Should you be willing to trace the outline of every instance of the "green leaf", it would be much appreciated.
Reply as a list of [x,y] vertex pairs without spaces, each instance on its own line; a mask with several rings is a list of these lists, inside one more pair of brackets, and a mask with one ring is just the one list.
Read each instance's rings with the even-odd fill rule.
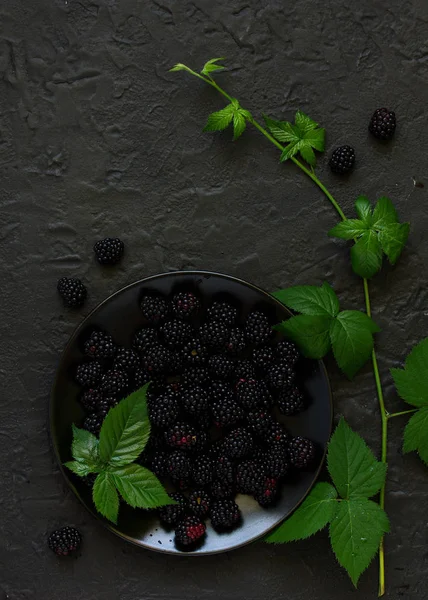
[[226,60],[223,58],[213,58],[206,62],[202,70],[201,69],[201,74],[205,75],[209,75],[212,72],[223,70],[224,70],[225,67],[221,65],[215,64],[219,61],[221,61]]
[[96,436],[86,430],[78,428],[73,424],[72,426],[73,436],[73,440],[71,449],[74,460],[83,464],[85,464],[89,467],[94,468],[100,464],[99,453],[99,441]]
[[224,109],[210,114],[206,125],[203,130],[204,132],[219,131],[226,129],[232,121],[234,114],[234,108],[232,104],[228,104]]
[[140,508],[151,509],[166,505],[175,503],[168,494],[156,476],[147,469],[137,464],[130,464],[130,465],[110,471],[109,474],[116,487],[125,501],[131,506]]
[[351,250],[351,261],[354,272],[358,275],[364,278],[370,278],[378,272],[382,265],[382,249],[376,233],[370,230],[364,233],[352,247]]
[[380,230],[381,229],[388,225],[393,224],[398,222],[398,219],[395,207],[389,198],[385,197],[381,197],[378,201],[373,211],[373,225],[372,223],[373,228]]
[[419,408],[424,406],[428,406],[428,338],[426,338],[416,345],[406,359],[404,369],[390,369],[397,391],[401,398],[411,405]]
[[283,543],[308,538],[326,526],[331,520],[337,507],[337,493],[334,487],[328,483],[318,482],[307,497],[294,513],[267,537],[265,541],[269,543]]
[[313,166],[317,165],[316,164],[316,159],[315,154],[311,147],[308,145],[302,145],[300,148],[300,153],[303,159],[309,164]]
[[325,129],[320,128],[320,129],[313,130],[309,131],[304,134],[304,140],[306,141],[314,148],[318,151],[323,152],[325,147]]
[[332,547],[338,561],[347,571],[354,585],[356,586],[360,576],[368,566],[378,551],[381,539],[385,533],[389,531],[389,522],[386,513],[373,501],[362,498],[352,498],[352,499],[340,502],[337,510],[330,524],[330,536]]
[[315,130],[318,126],[318,124],[305,114],[302,111],[298,110],[295,115],[295,123],[303,135],[310,131]]
[[93,472],[93,468],[92,468],[87,464],[83,462],[74,461],[64,462],[64,466],[80,477],[84,477]]
[[146,445],[150,435],[150,424],[147,412],[146,394],[149,383],[130,395],[109,411],[103,423],[100,434],[99,451],[103,462],[116,466],[123,466],[135,460],[141,453]]
[[330,331],[330,336],[334,355],[337,362],[342,371],[351,379],[370,357],[373,347],[373,333],[380,331],[377,326],[366,314],[359,311],[346,310],[339,313],[336,319],[331,322]]
[[331,317],[327,316],[297,315],[291,318],[274,327],[282,332],[290,339],[297,344],[304,355],[309,358],[320,359],[326,355],[330,348],[329,329]]
[[377,460],[362,438],[350,428],[342,417],[329,443],[327,458],[328,471],[341,497],[345,499],[360,497],[369,498],[374,495],[381,489],[386,477],[386,465]]
[[175,72],[183,70],[189,71],[189,68],[185,65],[181,63],[178,63],[175,65],[170,69],[169,68],[169,72]]
[[295,131],[291,123],[284,121],[276,121],[264,115],[264,119],[267,127],[272,134],[276,139],[282,143],[294,142],[298,142],[300,138],[299,133]]
[[118,494],[113,484],[111,474],[105,471],[98,475],[93,486],[92,495],[95,506],[98,512],[115,524],[117,524],[119,505],[119,499]]
[[371,205],[369,200],[366,196],[360,195],[357,199],[355,203],[355,208],[358,216],[364,223],[370,227],[372,223],[372,210]]
[[391,264],[394,265],[404,249],[409,233],[410,227],[409,223],[405,223],[401,224],[397,223],[393,223],[385,226],[379,233],[379,241],[382,247],[383,251],[387,256]]
[[273,295],[286,306],[291,309],[304,314],[310,315],[335,317],[339,311],[339,301],[332,287],[325,281],[321,287],[307,285],[301,286],[295,286],[275,292]]
[[339,223],[328,232],[328,236],[339,238],[339,239],[350,240],[358,237],[368,230],[367,224],[360,220],[354,219],[349,219]]
[[404,440],[403,451],[406,453],[413,451],[417,451],[424,462],[428,465],[428,407],[423,407],[414,414],[410,419],[404,431]]
[[246,120],[242,113],[238,111],[234,113],[233,118],[234,137],[233,138],[235,141],[242,134],[246,127]]
[[284,162],[289,159],[296,155],[299,151],[301,147],[301,142],[299,141],[297,142],[291,142],[285,147],[280,156],[280,162]]

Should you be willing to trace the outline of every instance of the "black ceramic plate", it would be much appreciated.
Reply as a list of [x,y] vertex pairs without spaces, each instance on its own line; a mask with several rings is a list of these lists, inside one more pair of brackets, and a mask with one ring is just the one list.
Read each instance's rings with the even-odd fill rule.
[[[139,281],[117,292],[97,307],[78,328],[69,342],[61,358],[52,392],[50,410],[51,435],[55,452],[60,465],[71,459],[70,451],[72,423],[81,424],[84,414],[78,399],[80,391],[73,378],[76,366],[82,359],[81,345],[84,338],[94,326],[109,331],[118,343],[129,346],[133,332],[144,323],[138,304],[144,292],[148,290],[170,295],[178,290],[193,290],[200,296],[204,305],[208,306],[214,299],[231,296],[241,305],[241,312],[244,316],[255,308],[260,308],[270,315],[273,324],[291,316],[287,309],[262,289],[232,277],[214,273],[193,271],[163,274]],[[319,456],[313,470],[302,473],[284,486],[280,501],[274,508],[263,509],[248,496],[238,496],[237,500],[243,515],[243,525],[232,533],[218,534],[208,525],[205,544],[190,554],[199,555],[227,551],[242,546],[263,536],[288,516],[305,497],[315,482],[324,459],[327,442],[330,436],[332,419],[332,405],[330,387],[324,365],[321,361],[303,361],[300,371],[301,384],[309,400],[309,408],[297,416],[283,420],[292,434],[305,436],[316,442],[319,448]],[[61,466],[63,474],[73,491],[89,511],[117,535],[135,544],[153,550],[170,553],[178,553],[173,541],[173,532],[165,531],[155,516],[147,512],[121,505],[118,525],[114,526],[97,513],[92,502],[90,490],[80,479]]]

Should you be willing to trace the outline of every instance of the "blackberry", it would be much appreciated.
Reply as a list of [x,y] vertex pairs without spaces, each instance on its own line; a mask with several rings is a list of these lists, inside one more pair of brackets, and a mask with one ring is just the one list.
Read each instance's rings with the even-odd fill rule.
[[178,503],[164,506],[158,509],[158,515],[160,520],[164,525],[169,526],[174,526],[184,517],[188,504],[187,500],[183,494],[179,492],[169,494],[170,498]]
[[80,279],[64,277],[58,280],[57,289],[63,300],[65,306],[72,307],[81,307],[84,303],[87,296],[87,290]]
[[267,508],[273,505],[277,501],[279,493],[278,480],[272,477],[265,477],[260,487],[254,495],[255,498],[259,504],[262,508]]
[[247,424],[251,431],[260,436],[266,435],[274,423],[274,420],[271,414],[267,411],[263,409],[257,409],[259,410],[252,411],[247,414]]
[[280,389],[290,385],[293,380],[294,376],[294,372],[286,365],[272,365],[268,371],[266,379],[271,389],[276,390],[280,390]]
[[224,447],[223,445],[225,455],[233,459],[241,459],[251,454],[253,447],[253,439],[251,433],[245,428],[241,427],[230,432],[226,437],[224,441]]
[[176,351],[172,351],[170,354],[168,366],[168,373],[171,375],[176,375],[180,374],[183,368],[184,361],[183,357],[180,352]]
[[95,435],[98,435],[101,429],[102,424],[105,417],[97,412],[96,413],[92,413],[87,416],[84,420],[83,425],[83,429],[84,429]]
[[108,359],[114,357],[116,350],[116,346],[111,335],[105,332],[94,330],[84,344],[84,352],[88,357],[98,359]]
[[226,483],[233,484],[235,479],[235,470],[234,465],[232,459],[224,454],[224,450],[223,445],[221,452],[214,461],[214,478]]
[[167,464],[168,458],[168,454],[164,452],[160,451],[155,451],[152,455],[146,462],[149,469],[158,477],[163,477],[169,474]]
[[237,309],[228,303],[224,302],[216,301],[212,305],[207,311],[207,316],[208,320],[218,321],[224,323],[227,327],[233,326],[237,318],[238,313]]
[[288,340],[282,340],[276,345],[275,352],[276,356],[281,364],[288,363],[292,368],[297,363],[300,357],[299,351],[296,345],[292,342]]
[[206,525],[196,516],[187,516],[178,524],[175,530],[175,541],[178,546],[189,547],[197,544],[204,538],[206,531]]
[[204,454],[195,458],[192,467],[192,479],[197,487],[204,487],[210,484],[213,478],[213,462],[210,456]]
[[284,388],[280,391],[277,402],[279,410],[283,415],[288,416],[292,416],[297,414],[301,412],[305,409],[305,403],[304,396],[297,387],[293,386]]
[[80,399],[82,405],[88,412],[92,412],[96,411],[97,407],[102,401],[104,396],[100,390],[90,388],[89,390],[85,391]]
[[82,537],[79,531],[73,527],[67,526],[53,532],[49,535],[48,542],[49,547],[53,552],[59,556],[66,556],[78,550],[82,541]]
[[220,350],[224,348],[227,342],[229,335],[229,330],[225,324],[221,322],[217,321],[209,321],[201,326],[200,330],[199,330],[202,341],[210,348],[214,350]]
[[122,370],[126,372],[132,372],[138,367],[139,363],[139,358],[137,354],[131,349],[122,347],[117,350],[113,365],[113,369]]
[[226,356],[221,354],[211,356],[208,361],[208,366],[211,376],[215,379],[227,379],[231,377],[233,373],[234,369],[234,362]]
[[284,477],[289,470],[289,461],[287,448],[282,443],[273,443],[269,450],[265,455],[263,461],[267,475],[278,479]]
[[261,437],[266,444],[270,445],[278,442],[282,444],[287,446],[290,440],[290,435],[280,423],[274,421],[269,427],[267,431],[263,433]]
[[165,433],[165,438],[166,442],[170,447],[178,449],[189,450],[193,448],[197,444],[198,438],[198,434],[195,428],[190,425],[190,424],[182,422],[178,422],[168,429]]
[[171,358],[171,354],[169,350],[158,343],[145,349],[142,355],[142,366],[151,374],[158,374],[165,373],[168,369]]
[[191,416],[195,416],[207,413],[209,406],[209,395],[206,390],[199,386],[195,386],[183,390],[182,396],[182,400],[183,406],[186,412]]
[[139,367],[134,371],[133,375],[134,389],[136,390],[142,387],[151,381],[151,377],[149,373],[144,369],[140,367]]
[[261,403],[262,397],[259,387],[258,382],[253,379],[246,380],[240,379],[236,386],[236,395],[239,403],[245,408],[249,410],[253,409]]
[[270,338],[272,334],[272,330],[269,324],[267,317],[259,311],[255,311],[250,313],[245,324],[245,335],[248,342],[257,345],[265,344]]
[[378,108],[374,113],[370,121],[369,126],[369,131],[377,138],[384,140],[388,140],[392,138],[394,134],[396,127],[396,117],[394,112],[390,111],[386,108]]
[[105,396],[111,396],[117,398],[122,397],[125,393],[129,385],[129,381],[128,377],[126,373],[120,370],[112,369],[104,374],[101,379],[100,388]]
[[207,385],[210,381],[208,370],[204,367],[188,366],[184,371],[182,375],[182,382],[185,387],[189,387]]
[[[207,432],[213,424],[211,415],[208,409],[207,411],[201,413],[193,416],[192,416],[191,420],[199,430],[205,434],[206,430]],[[202,443],[203,441],[205,445],[204,439],[200,439]],[[197,446],[199,449],[199,442]]]
[[225,396],[213,400],[210,407],[214,422],[217,427],[226,427],[237,424],[244,418],[244,413],[242,407],[238,404],[231,391],[229,390]]
[[207,492],[203,490],[195,490],[189,495],[188,504],[190,512],[199,517],[202,518],[206,517],[209,513],[211,504],[211,499]]
[[220,499],[233,498],[235,494],[235,490],[233,484],[226,481],[223,481],[219,479],[214,479],[210,487],[210,491],[212,498],[216,500]]
[[249,360],[245,359],[241,359],[236,362],[235,367],[235,375],[237,380],[242,379],[256,379],[256,374],[255,369],[253,365]]
[[118,404],[118,400],[112,397],[108,397],[110,398],[103,399],[98,406],[96,411],[98,414],[103,419],[106,417],[110,409]]
[[83,387],[92,388],[97,384],[100,379],[102,375],[102,368],[101,364],[97,361],[81,363],[77,368],[75,378],[78,383]]
[[172,393],[165,393],[149,400],[148,405],[148,411],[150,422],[155,426],[161,428],[165,428],[173,424],[176,420],[178,416],[180,408],[176,395]]
[[237,466],[236,477],[236,485],[238,493],[247,494],[255,494],[260,490],[265,477],[265,473],[263,468],[259,461],[251,459],[242,462]]
[[245,350],[246,346],[245,335],[243,330],[239,328],[234,328],[230,330],[224,347],[227,353],[235,356],[241,353]]
[[160,330],[161,335],[166,346],[172,349],[177,349],[182,348],[191,337],[192,339],[193,329],[190,324],[177,319],[164,323]]
[[275,402],[275,399],[272,394],[265,380],[261,379],[263,380],[258,380],[258,386],[261,398],[261,405],[266,408],[272,408]]
[[297,469],[304,469],[310,466],[314,460],[316,452],[315,444],[310,440],[300,436],[290,439],[288,446],[288,450],[290,462],[293,467]]
[[158,336],[157,330],[151,327],[146,327],[138,330],[134,335],[132,342],[133,347],[137,352],[142,353],[149,347],[155,344],[159,341]]
[[330,168],[333,173],[342,174],[346,173],[352,170],[354,166],[355,160],[355,152],[353,148],[349,145],[345,145],[339,147],[334,150],[330,158],[329,163]]
[[241,513],[239,508],[235,501],[231,499],[225,499],[221,500],[216,500],[212,505],[210,515],[213,528],[218,531],[223,531],[230,530],[238,526],[241,520]]
[[176,317],[181,319],[185,319],[189,318],[193,315],[199,310],[200,306],[200,302],[196,295],[191,292],[182,292],[174,295],[171,302],[172,310]]
[[274,352],[271,346],[263,346],[262,347],[254,349],[252,354],[252,358],[253,364],[263,372],[266,372],[272,364],[274,360]]
[[124,250],[124,243],[118,238],[111,238],[107,237],[107,238],[97,241],[94,247],[94,251],[97,259],[100,264],[105,265],[113,265],[117,264],[121,260]]
[[174,482],[185,482],[189,479],[191,471],[191,464],[189,458],[182,452],[177,450],[171,453],[168,457],[166,463],[166,467],[169,475]]
[[156,327],[156,326],[165,321],[168,316],[169,312],[168,304],[166,300],[160,296],[144,296],[140,303],[141,312],[143,313],[143,317],[152,325]]
[[208,358],[208,353],[207,348],[201,340],[197,338],[191,338],[184,346],[181,352],[185,364],[195,366],[204,364]]

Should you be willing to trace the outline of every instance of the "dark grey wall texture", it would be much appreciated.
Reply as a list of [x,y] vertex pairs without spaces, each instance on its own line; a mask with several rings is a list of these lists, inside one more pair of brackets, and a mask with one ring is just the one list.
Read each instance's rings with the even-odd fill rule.
[[[228,72],[220,75],[222,83],[252,111],[289,119],[299,107],[327,128],[327,151],[342,142],[356,147],[357,169],[347,180],[330,175],[326,155],[320,159],[319,173],[350,214],[357,194],[389,195],[412,228],[408,247],[395,269],[386,267],[372,284],[374,317],[382,327],[378,347],[387,403],[393,410],[401,406],[388,373],[428,331],[427,292],[427,199],[428,5],[425,0],[296,0],[2,0],[0,7],[0,230],[1,248],[0,367],[2,391],[0,403],[0,599],[164,600],[194,597],[202,599],[364,600],[376,597],[377,567],[373,564],[363,576],[357,592],[332,556],[326,532],[302,543],[273,547],[259,543],[229,554],[197,559],[165,556],[140,550],[114,537],[88,515],[64,484],[50,449],[47,422],[49,392],[61,350],[81,318],[112,292],[141,277],[169,270],[193,268],[215,270],[245,278],[269,290],[295,283],[318,284],[325,279],[335,286],[344,307],[363,309],[362,286],[350,269],[346,247],[325,235],[338,219],[324,196],[291,165],[278,164],[278,151],[253,129],[232,144],[229,133],[212,135],[201,133],[207,114],[224,104],[216,93],[188,75],[166,72],[172,64],[182,61],[198,68],[211,56],[227,56]],[[428,471],[415,455],[402,456],[399,445],[403,422],[395,418],[390,429],[387,505],[393,528],[386,541],[388,599],[422,600],[425,596],[428,570],[427,523]],[[380,425],[373,378],[369,365],[350,383],[327,361],[335,396],[335,409],[379,451]],[[46,531],[66,523],[78,525],[86,539],[81,559],[60,561],[46,548]],[[93,261],[92,244],[104,235],[122,236],[128,252],[120,268],[102,271]],[[56,281],[62,275],[82,277],[91,294],[82,312],[65,311],[55,291]],[[373,111],[384,104],[396,111],[399,125],[394,141],[385,147],[368,138],[367,123]]]

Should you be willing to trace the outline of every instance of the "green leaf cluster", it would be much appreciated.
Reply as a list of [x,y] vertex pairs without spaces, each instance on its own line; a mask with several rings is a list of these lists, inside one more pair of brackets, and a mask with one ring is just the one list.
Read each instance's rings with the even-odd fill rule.
[[119,507],[119,494],[131,507],[149,509],[174,503],[154,474],[142,466],[134,462],[145,448],[150,435],[150,422],[148,418],[146,396],[148,384],[130,395],[109,411],[101,428],[99,439],[91,433],[73,426],[72,460],[64,465],[78,476],[84,477],[91,473],[97,474],[93,487],[92,495],[96,509],[111,522],[117,523]]
[[377,461],[373,454],[359,435],[352,431],[345,421],[341,419],[329,443],[327,459],[327,465],[333,484],[323,482],[317,483],[300,507],[265,540],[270,543],[283,543],[308,538],[328,525],[332,548],[338,561],[346,570],[356,587],[360,576],[370,563],[378,551],[382,536],[389,531],[389,522],[386,513],[370,498],[379,492],[384,483],[386,475],[386,464]]
[[246,121],[251,118],[250,112],[240,107],[239,103],[236,99],[232,99],[231,103],[221,110],[210,114],[203,131],[208,132],[225,130],[231,123],[233,126],[234,134],[233,139],[235,140],[241,136],[246,127]]
[[301,111],[297,111],[295,115],[295,123],[293,124],[287,121],[276,121],[264,115],[264,119],[267,127],[272,135],[281,143],[287,144],[282,153],[280,160],[285,161],[300,153],[301,157],[312,166],[316,166],[316,157],[314,151],[315,150],[323,153],[325,145],[325,130],[319,127],[317,123]]
[[415,413],[409,420],[404,432],[404,438],[403,451],[406,453],[413,451],[417,451],[421,459],[428,465],[428,338],[424,338],[410,353],[407,358],[403,369],[393,368],[391,371],[397,391],[401,398],[410,405],[418,409]]
[[354,272],[364,278],[370,278],[381,269],[383,254],[385,254],[393,266],[396,262],[403,250],[407,240],[410,227],[409,223],[399,223],[396,211],[390,199],[386,197],[380,197],[373,209],[367,197],[361,196],[356,200],[355,208],[359,218],[342,221],[328,232],[330,236],[346,240],[354,240],[355,244],[351,248],[351,261]]
[[351,379],[370,357],[374,345],[373,334],[379,331],[379,327],[364,312],[353,310],[346,310],[340,311],[339,301],[334,291],[328,283],[324,282],[320,287],[307,285],[303,286],[297,286],[275,292],[273,295],[287,307],[302,314],[290,318],[275,327],[298,345],[304,355],[310,358],[318,359],[323,358],[331,348],[341,370]]

